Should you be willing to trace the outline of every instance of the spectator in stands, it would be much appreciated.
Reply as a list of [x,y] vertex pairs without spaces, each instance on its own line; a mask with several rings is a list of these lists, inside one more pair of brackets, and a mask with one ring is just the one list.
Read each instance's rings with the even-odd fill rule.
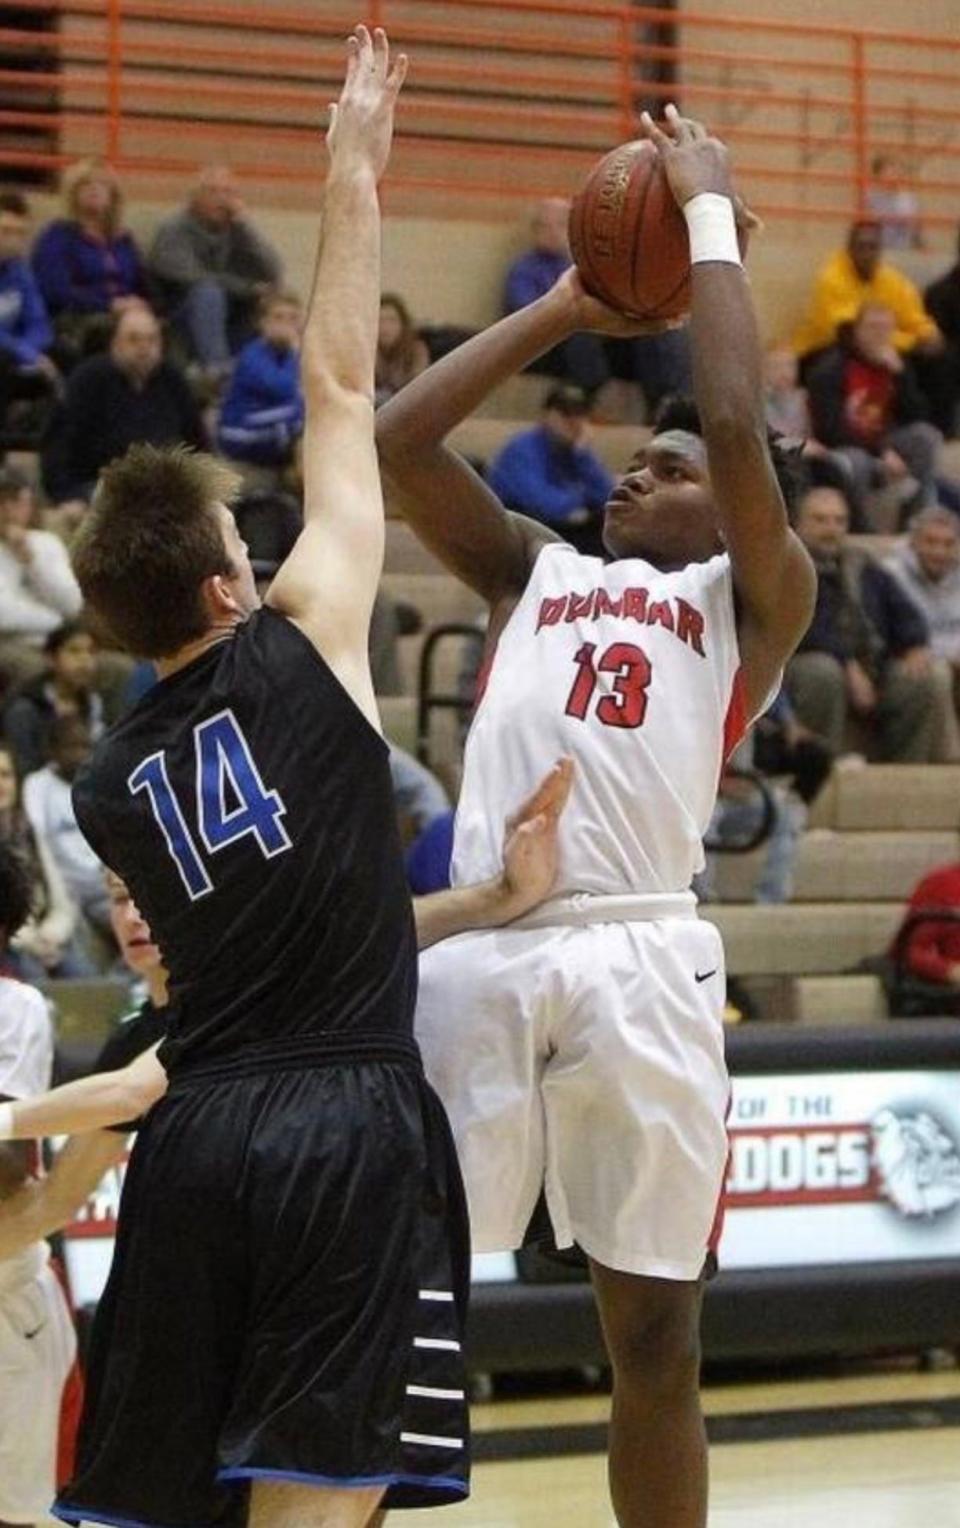
[[925,310],[918,290],[906,276],[882,256],[882,232],[878,222],[864,219],[852,225],[845,248],[834,253],[818,271],[807,316],[794,336],[793,347],[802,360],[835,343],[841,326],[853,322],[865,305],[873,303],[889,308],[895,316],[894,344],[901,353],[925,350],[936,351],[942,347],[942,338],[936,325]]
[[249,338],[254,327],[257,304],[268,289],[280,285],[283,269],[278,255],[248,216],[235,179],[228,167],[216,166],[203,171],[185,208],[160,224],[150,254],[150,267],[197,362],[206,374],[220,378],[229,371],[232,357]]
[[147,302],[149,297],[143,262],[135,240],[123,225],[123,197],[116,174],[97,160],[85,160],[64,177],[65,216],[52,222],[40,234],[33,249],[32,264],[39,286],[58,331],[78,354],[104,348],[108,331],[106,317]]
[[450,802],[444,787],[432,772],[410,753],[390,742],[389,761],[394,797],[405,840],[420,834],[436,820],[450,811]]
[[768,349],[765,358],[765,379],[766,413],[768,426],[778,434],[786,437],[806,440],[813,433],[807,391],[799,382],[798,360],[792,350],[785,346]]
[[956,383],[939,329],[925,309],[918,289],[904,274],[882,256],[882,233],[878,222],[866,220],[852,224],[846,247],[830,257],[817,274],[808,315],[793,338],[793,347],[806,367],[815,354],[836,343],[842,325],[852,323],[865,305],[875,303],[890,309],[895,317],[894,345],[901,354],[910,354],[934,424],[949,435],[956,401]]
[[[507,273],[504,295],[504,312],[511,313],[520,310],[546,294],[571,263],[567,231],[570,203],[563,198],[548,198],[537,204],[531,222],[532,246],[512,264]],[[582,388],[591,396],[609,379],[610,371],[603,343],[598,335],[580,332],[543,356],[530,367],[531,371],[560,378]]]
[[377,406],[384,402],[426,368],[430,359],[426,344],[419,336],[406,303],[396,294],[388,293],[381,296],[375,380]]
[[508,509],[519,511],[552,526],[588,555],[601,555],[600,516],[613,485],[613,478],[588,444],[590,402],[584,390],[567,385],[552,388],[545,397],[541,423],[511,438],[492,462],[489,472],[490,485]]
[[836,489],[820,487],[808,490],[798,506],[796,529],[818,567],[818,597],[812,624],[786,671],[786,688],[799,721],[839,755],[847,750],[847,723],[853,716],[868,728],[876,758],[894,762],[932,762],[943,737],[943,724],[926,620],[893,577],[874,560],[847,542],[848,512],[844,498]]
[[894,156],[887,154],[876,154],[871,162],[871,182],[867,190],[867,209],[870,215],[880,226],[883,249],[904,249],[925,247],[917,195],[905,183],[906,177],[904,167]]
[[64,401],[49,429],[42,454],[43,479],[48,496],[58,508],[60,520],[76,524],[86,506],[101,469],[134,443],[145,442],[160,446],[180,442],[203,449],[205,434],[197,404],[182,371],[163,357],[160,325],[151,311],[141,305],[125,309],[116,316],[108,355],[92,357],[75,369],[70,377]]
[[721,776],[717,798],[705,839],[705,867],[695,878],[693,888],[697,896],[704,901],[718,901],[717,876],[719,854],[753,842],[764,825],[768,833],[758,846],[764,850],[752,891],[753,901],[759,905],[777,905],[791,900],[800,835],[806,822],[806,812],[801,802],[784,788],[765,782],[765,792],[745,776],[756,773],[752,733],[737,748]]
[[92,742],[97,742],[105,730],[105,715],[103,699],[97,688],[97,646],[91,633],[80,622],[69,622],[58,628],[46,638],[45,651],[49,665],[47,671],[24,685],[9,698],[3,713],[3,734],[13,754],[19,776],[24,777],[50,762],[54,725],[61,717],[79,717],[86,723]]
[[816,438],[847,465],[854,502],[865,506],[871,492],[895,485],[903,512],[936,500],[936,470],[942,442],[938,431],[924,420],[925,401],[919,390],[910,357],[899,352],[894,344],[895,318],[889,307],[871,301],[862,307],[851,326],[842,326],[838,343],[825,350],[810,368],[807,379],[812,421]]
[[0,192],[0,425],[5,423],[10,403],[52,395],[60,382],[56,365],[46,353],[54,337],[46,307],[32,271],[25,258],[29,232],[29,208],[25,197],[18,191]]
[[299,376],[299,352],[303,313],[297,295],[277,290],[261,299],[259,336],[243,346],[224,399],[219,419],[218,442],[223,454],[240,463],[279,470],[291,465],[304,427],[304,405]]
[[42,654],[43,641],[66,620],[76,618],[82,606],[82,597],[62,539],[49,532],[34,528],[36,509],[33,491],[24,475],[10,467],[0,469],[0,677],[6,684],[17,684],[44,671],[45,663]]
[[57,717],[51,732],[51,762],[25,778],[23,789],[23,804],[33,832],[48,844],[53,858],[74,901],[93,929],[110,938],[110,903],[104,880],[102,866],[79,829],[72,805],[72,784],[81,767],[88,761],[93,747],[89,726],[79,715]]
[[930,506],[920,511],[911,521],[908,541],[897,545],[886,558],[885,565],[924,614],[929,627],[931,651],[960,671],[960,524],[954,512],[941,506]]
[[7,951],[7,962],[23,980],[34,981],[47,977],[73,978],[91,975],[94,969],[74,937],[77,921],[77,911],[46,842],[34,832],[20,803],[18,781],[12,753],[0,745],[0,842],[13,849],[28,867],[33,890],[31,915]]
[[[952,990],[960,989],[960,919],[932,919],[918,924],[904,942],[901,958],[909,974],[923,982],[938,983]],[[921,879],[910,897],[905,920],[924,912],[960,912],[960,864],[950,864],[937,868]],[[901,941],[899,933],[893,947]]]

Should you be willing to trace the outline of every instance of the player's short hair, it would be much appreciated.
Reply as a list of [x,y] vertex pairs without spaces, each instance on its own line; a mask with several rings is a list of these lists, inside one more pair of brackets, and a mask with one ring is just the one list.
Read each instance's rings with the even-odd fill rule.
[[67,643],[77,636],[88,636],[96,644],[96,639],[88,624],[81,620],[70,620],[63,623],[48,634],[43,642],[43,650],[46,656],[52,658]]
[[10,214],[22,218],[27,218],[29,214],[29,204],[25,195],[18,190],[5,190],[0,192],[0,213]]
[[27,921],[33,911],[35,888],[29,867],[21,855],[8,844],[0,841],[0,949],[4,949]]
[[[775,473],[787,510],[792,513],[801,495],[809,485],[802,458],[803,441],[789,439],[768,428],[767,439]],[[652,424],[655,435],[676,429],[703,438],[702,424],[697,406],[693,399],[685,396],[672,396],[663,400],[655,413]]]
[[162,448],[138,443],[104,470],[73,547],[73,566],[84,596],[98,623],[129,652],[143,658],[166,658],[205,633],[209,624],[200,590],[207,577],[232,574],[216,506],[231,501],[239,486],[237,475],[217,459],[181,446]]

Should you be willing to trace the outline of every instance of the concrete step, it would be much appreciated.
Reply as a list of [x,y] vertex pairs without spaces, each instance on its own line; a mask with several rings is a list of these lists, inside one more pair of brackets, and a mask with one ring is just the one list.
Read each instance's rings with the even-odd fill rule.
[[898,903],[872,903],[860,904],[834,902],[815,904],[792,904],[770,907],[707,905],[701,914],[717,925],[724,939],[728,971],[733,975],[813,975],[851,971],[863,958],[881,953],[889,945],[904,912]]
[[881,1021],[889,1017],[883,986],[877,977],[870,975],[824,975],[799,977],[793,984],[794,1021],[802,1025],[835,1025],[839,1027]]
[[815,804],[810,825],[848,831],[877,830],[956,830],[960,824],[960,765],[885,765],[837,768]]
[[[799,843],[793,901],[802,902],[861,900],[903,901],[908,898],[917,882],[933,868],[960,859],[960,838],[956,832],[944,831],[893,832],[873,831],[843,833],[821,828],[805,834]],[[765,848],[746,854],[717,855],[716,884],[718,899],[723,902],[750,902],[763,861]]]

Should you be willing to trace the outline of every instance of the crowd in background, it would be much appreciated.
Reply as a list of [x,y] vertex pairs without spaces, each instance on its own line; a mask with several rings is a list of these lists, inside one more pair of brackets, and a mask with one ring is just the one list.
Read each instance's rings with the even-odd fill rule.
[[[102,877],[71,816],[70,781],[107,724],[152,682],[152,671],[99,643],[87,626],[66,549],[104,466],[135,442],[213,449],[234,463],[242,478],[240,509],[260,577],[267,578],[297,536],[304,409],[297,363],[303,304],[285,284],[282,261],[249,212],[229,169],[208,168],[143,249],[126,226],[122,187],[106,166],[88,160],[64,177],[62,215],[38,229],[21,191],[0,192],[0,448],[34,457],[37,481],[8,463],[0,472],[0,837],[16,842],[34,868],[37,910],[12,955],[23,974],[76,975],[109,968],[114,960]],[[800,488],[794,522],[820,573],[816,614],[774,705],[725,773],[708,842],[718,848],[754,831],[758,812],[773,813],[756,900],[789,899],[797,842],[813,802],[838,759],[933,762],[960,758],[960,486],[944,467],[943,444],[956,435],[960,394],[960,259],[921,293],[897,264],[898,251],[924,244],[916,201],[891,163],[876,161],[869,210],[812,278],[804,321],[767,354],[766,389],[769,428],[794,441]],[[689,339],[678,330],[629,342],[578,334],[532,368],[544,378],[541,416],[479,466],[505,504],[552,525],[587,555],[602,555],[601,512],[614,480],[593,446],[594,419],[607,417],[610,392],[625,383],[641,396],[650,421],[663,400],[691,389]],[[383,295],[376,372],[376,401],[390,397],[468,330],[419,328],[401,295]],[[415,759],[394,750],[398,806],[415,832],[430,830],[411,861],[433,886],[443,883],[449,863],[450,805],[445,789]],[[504,273],[503,310],[511,312],[544,295],[569,264],[566,203],[550,198],[532,213],[530,245]],[[371,652],[378,694],[399,693],[398,637],[419,630],[420,614],[382,594],[375,617]],[[716,894],[710,857],[700,894]],[[759,796],[750,782],[758,774],[775,781]]]

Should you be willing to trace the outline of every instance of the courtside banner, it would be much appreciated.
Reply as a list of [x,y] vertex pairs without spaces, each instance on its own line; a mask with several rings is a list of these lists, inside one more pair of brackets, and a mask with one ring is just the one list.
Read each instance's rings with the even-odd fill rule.
[[960,1257],[960,1072],[899,1070],[883,1072],[734,1076],[729,1128],[730,1152],[721,1263],[724,1270]]

